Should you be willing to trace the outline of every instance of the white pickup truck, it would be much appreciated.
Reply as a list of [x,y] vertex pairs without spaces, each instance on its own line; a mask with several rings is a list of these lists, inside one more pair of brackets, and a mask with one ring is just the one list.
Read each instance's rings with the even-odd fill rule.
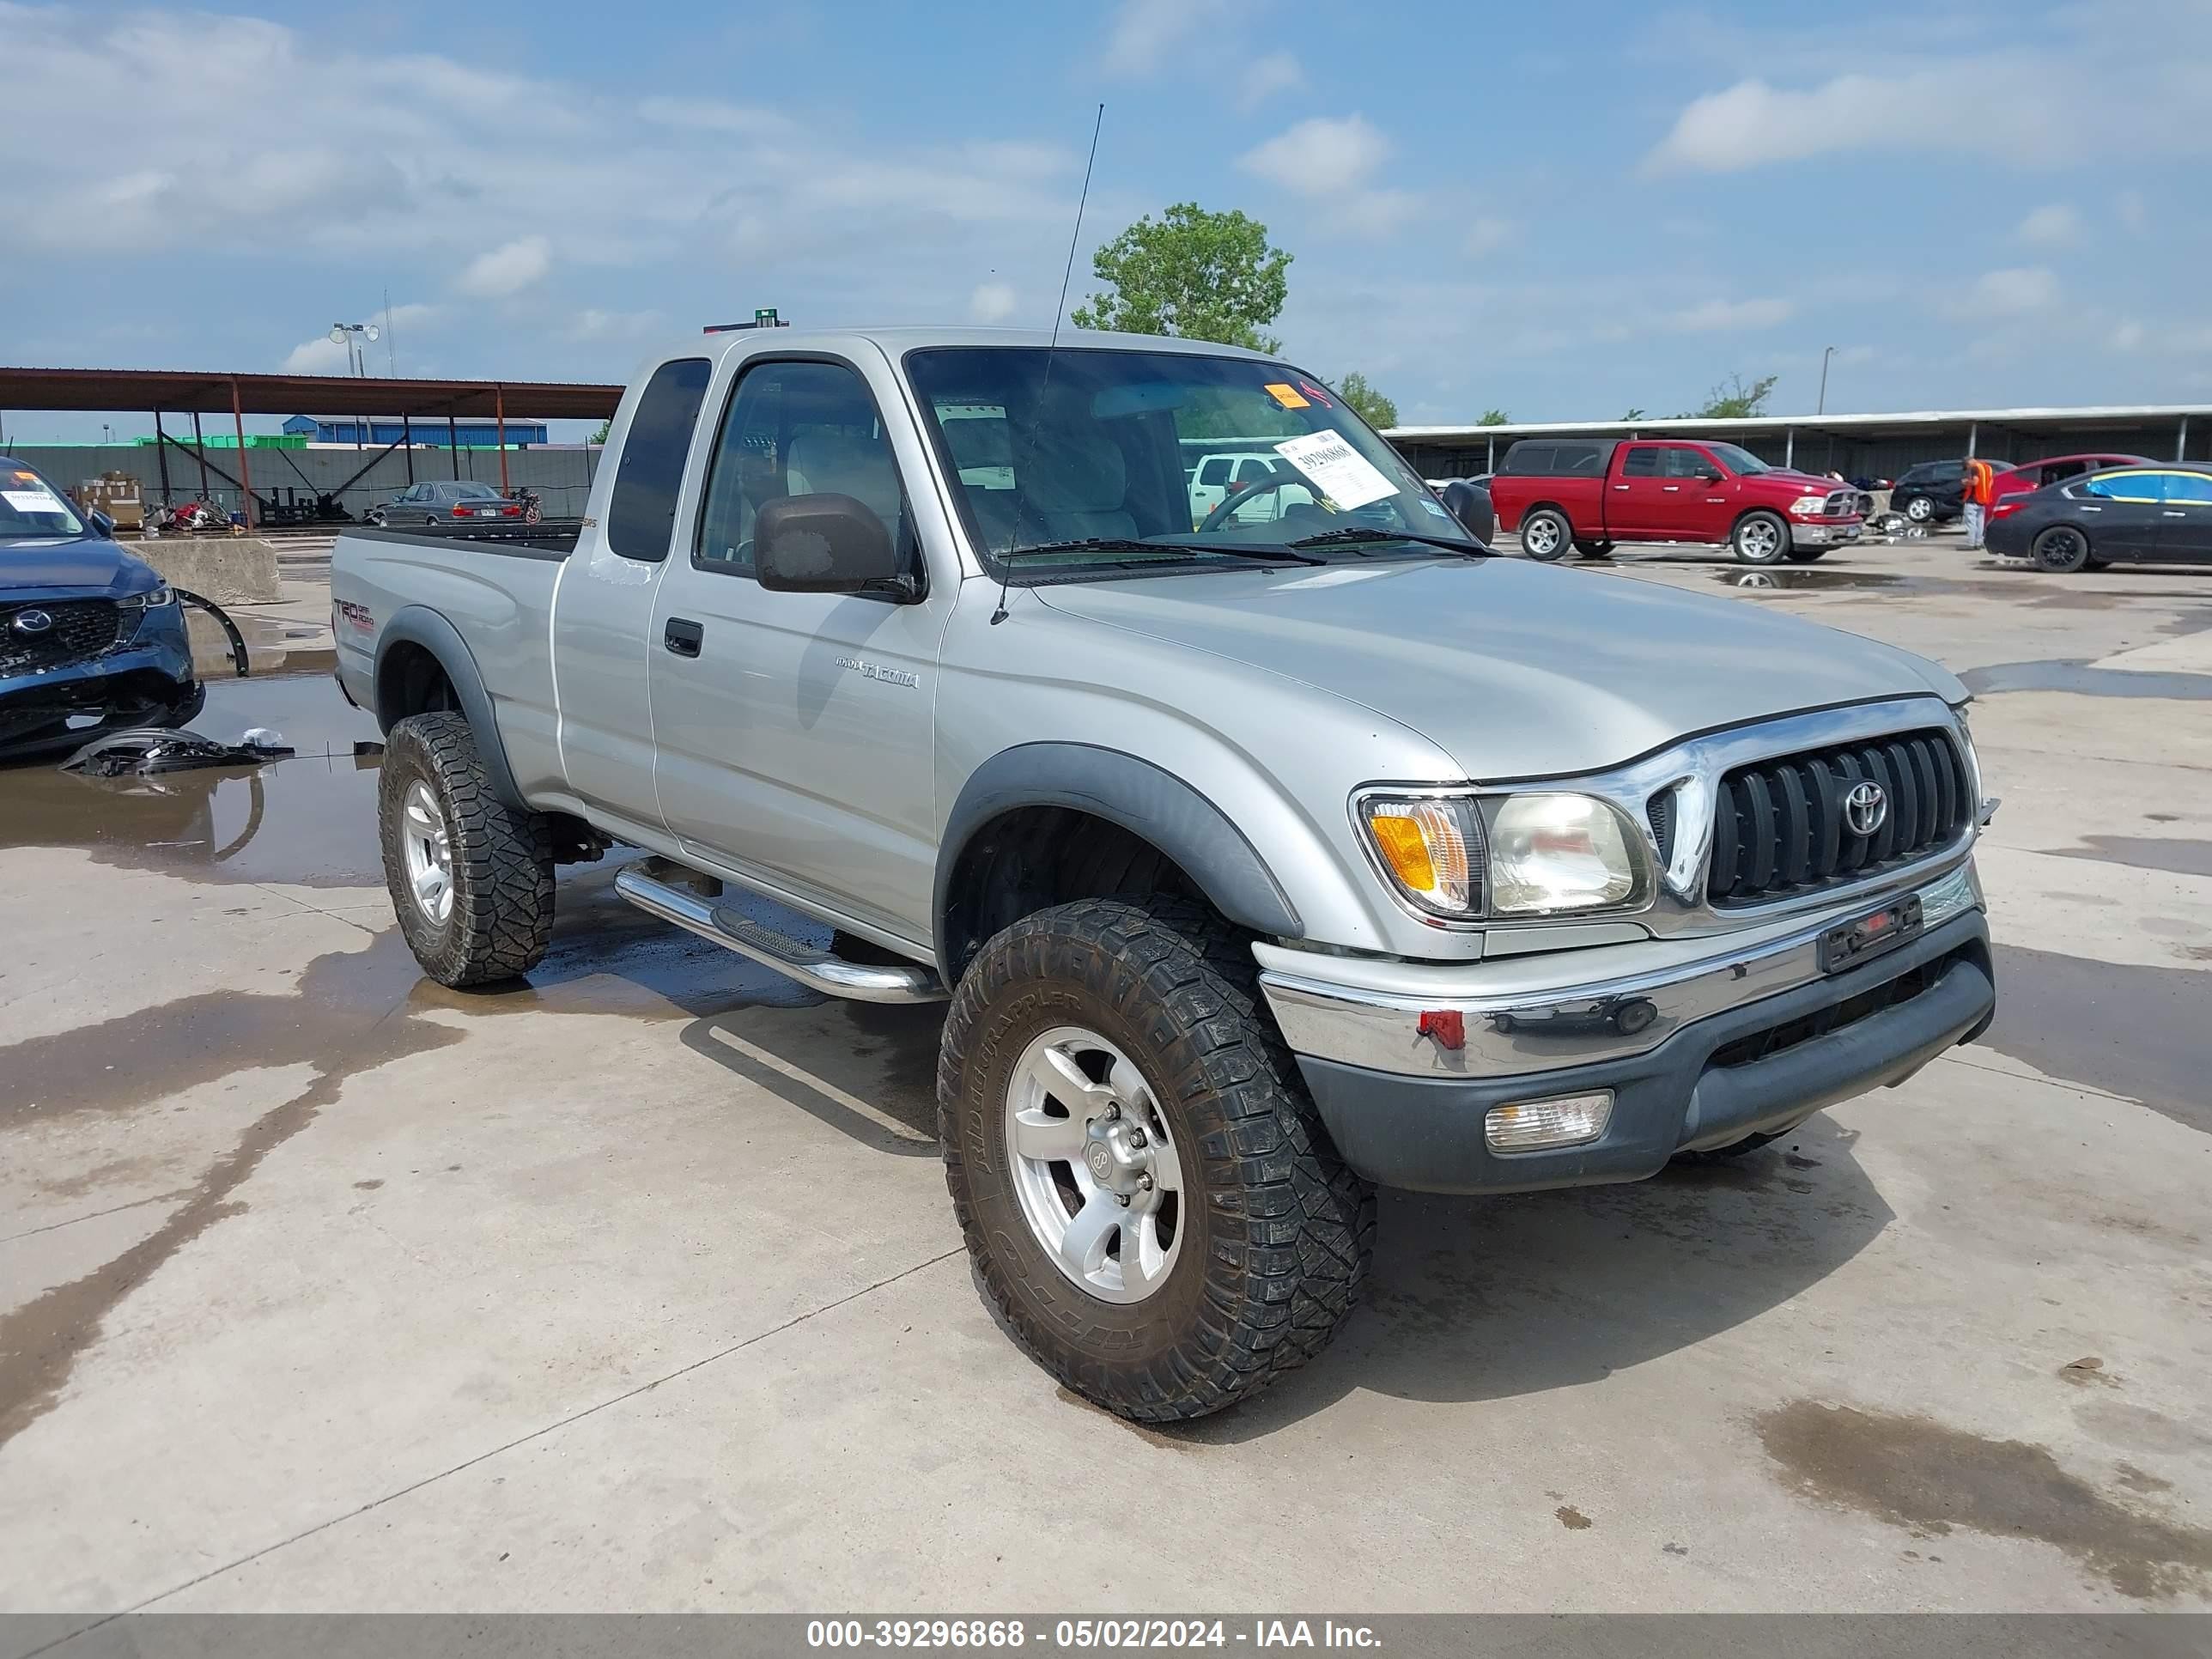
[[[349,530],[333,556],[338,679],[389,733],[380,789],[385,863],[401,927],[426,972],[457,987],[528,974],[548,941],[558,860],[635,848],[614,884],[643,908],[835,996],[949,1002],[939,1073],[940,1137],[952,1204],[982,1281],[1024,1345],[1068,1387],[1136,1419],[1190,1418],[1235,1401],[1322,1349],[1351,1310],[1368,1267],[1377,1183],[1468,1194],[1642,1179],[1679,1155],[1749,1152],[1832,1102],[1900,1079],[1988,1024],[1995,997],[1973,846],[1985,809],[1960,682],[1925,659],[1759,608],[1490,555],[1375,433],[1277,361],[1218,346],[1110,334],[781,331],[692,338],[649,362],[624,398],[580,532]],[[1273,438],[1279,514],[1247,523],[1229,496],[1193,520],[1184,454],[1222,425]],[[826,950],[771,930],[727,896],[733,889],[769,896],[836,934]]]

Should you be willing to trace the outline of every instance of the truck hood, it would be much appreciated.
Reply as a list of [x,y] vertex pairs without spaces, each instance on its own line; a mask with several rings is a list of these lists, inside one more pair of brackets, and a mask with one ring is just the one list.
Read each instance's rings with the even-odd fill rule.
[[1417,732],[1451,757],[1468,779],[1486,781],[1601,771],[1699,732],[1823,707],[1932,693],[1954,704],[1966,701],[1966,689],[1942,666],[1896,648],[1743,602],[1695,595],[1654,582],[1496,558],[1224,573],[1037,588],[1038,598],[1059,611],[1235,660],[1332,692]]
[[76,597],[119,596],[155,587],[160,580],[151,568],[104,538],[0,540],[0,601],[43,600]]

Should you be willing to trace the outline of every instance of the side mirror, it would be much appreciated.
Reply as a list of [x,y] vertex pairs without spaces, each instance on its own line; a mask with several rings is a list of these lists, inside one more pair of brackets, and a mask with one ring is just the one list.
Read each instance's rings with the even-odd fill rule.
[[773,499],[760,508],[755,526],[755,574],[762,587],[771,591],[850,593],[872,588],[898,587],[904,584],[890,532],[878,514],[854,496],[830,492]]
[[1494,538],[1496,529],[1496,515],[1492,500],[1487,489],[1462,479],[1448,483],[1442,492],[1444,503],[1465,531],[1477,541],[1486,544]]
[[1716,485],[1724,481],[1724,475],[1717,471],[1707,469],[1698,475],[1701,481],[1709,485]]
[[112,516],[100,510],[94,509],[88,514],[88,520],[100,536],[112,539],[116,521]]

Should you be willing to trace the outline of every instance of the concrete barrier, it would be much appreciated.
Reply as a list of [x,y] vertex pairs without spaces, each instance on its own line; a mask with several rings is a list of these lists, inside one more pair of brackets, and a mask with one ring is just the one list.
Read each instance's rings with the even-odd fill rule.
[[153,567],[167,582],[223,605],[276,602],[280,597],[276,548],[272,542],[256,537],[165,537],[126,544],[128,550]]

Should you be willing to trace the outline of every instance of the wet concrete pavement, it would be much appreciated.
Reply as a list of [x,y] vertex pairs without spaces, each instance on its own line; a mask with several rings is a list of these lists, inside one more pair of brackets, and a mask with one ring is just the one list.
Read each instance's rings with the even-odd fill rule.
[[[1901,1088],[1841,1105],[1739,1167],[1674,1171],[1644,1186],[1477,1201],[1386,1194],[1374,1292],[1335,1350],[1247,1407],[1176,1433],[1135,1431],[1057,1394],[1000,1332],[972,1287],[933,1153],[934,1012],[832,1005],[619,902],[607,864],[564,871],[555,947],[526,987],[465,996],[423,982],[393,929],[374,848],[373,728],[317,674],[218,685],[201,729],[276,726],[303,754],[256,772],[95,783],[27,767],[0,774],[0,1609],[984,1607],[1331,1605],[1381,1609],[2212,1607],[2212,709],[2171,681],[2212,681],[2212,573],[2047,578],[1988,568],[1942,540],[1855,554],[1825,587],[1738,588],[1712,563],[1632,557],[1588,579],[1660,580],[1794,611],[1936,654],[1958,670],[2063,662],[2087,677],[1984,690],[1973,720],[2000,813],[1981,856],[2002,948],[1998,1026]],[[1129,1498],[1127,1548],[1074,1548],[1066,1529],[1106,1490]]]

